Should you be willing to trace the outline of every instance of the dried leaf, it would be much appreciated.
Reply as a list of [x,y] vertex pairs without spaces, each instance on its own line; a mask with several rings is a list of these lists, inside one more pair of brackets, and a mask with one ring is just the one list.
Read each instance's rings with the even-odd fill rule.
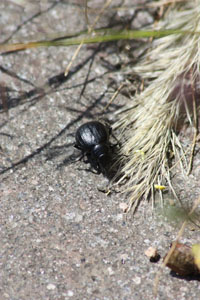
[[195,259],[193,254],[192,247],[181,243],[177,243],[176,246],[176,247],[169,259],[166,265],[173,271],[182,276],[196,275],[200,275],[200,272],[195,262]]

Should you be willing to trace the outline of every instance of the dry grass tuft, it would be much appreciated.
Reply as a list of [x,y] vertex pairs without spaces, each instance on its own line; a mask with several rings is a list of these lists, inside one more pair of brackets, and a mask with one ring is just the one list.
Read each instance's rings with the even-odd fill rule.
[[[135,209],[139,203],[141,197],[147,198],[149,194],[154,195],[155,185],[163,185],[167,184],[173,190],[170,180],[170,169],[168,164],[169,150],[172,149],[173,154],[182,162],[182,166],[188,170],[189,166],[176,133],[180,128],[185,117],[186,116],[197,134],[196,99],[200,94],[200,34],[189,34],[185,35],[177,34],[173,34],[153,41],[151,49],[144,58],[132,71],[151,83],[139,94],[135,96],[129,108],[125,108],[121,118],[114,126],[119,128],[126,140],[122,147],[121,154],[122,165],[124,166],[121,171],[121,177],[118,183],[126,179],[125,190],[132,193],[129,205],[129,209]],[[157,29],[178,29],[195,32],[200,32],[200,0],[196,0],[175,4],[168,12],[164,19],[157,24]]]

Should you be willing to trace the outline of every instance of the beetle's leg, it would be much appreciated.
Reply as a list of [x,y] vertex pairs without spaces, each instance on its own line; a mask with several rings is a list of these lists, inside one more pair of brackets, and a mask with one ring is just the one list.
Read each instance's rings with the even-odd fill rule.
[[101,171],[96,169],[95,167],[95,170],[96,172],[93,171],[91,167],[90,170],[93,174],[99,175],[101,172]]
[[74,147],[77,149],[82,150],[81,147],[76,144],[74,144]]
[[98,174],[97,175],[101,173],[101,171],[98,165],[92,161],[92,160],[88,158],[88,161],[86,162],[90,163],[89,171],[94,174]]
[[82,161],[80,160],[84,159],[85,154],[83,152],[82,154],[79,158],[78,161]]
[[[88,157],[87,155],[89,155],[83,151],[81,147],[76,144],[74,144],[74,148],[75,148],[81,151],[82,152],[81,156],[75,161],[79,161],[83,160],[84,163],[88,163]],[[87,157],[87,159],[87,160],[84,160],[85,157]]]
[[[85,155],[86,154],[82,151],[81,155],[75,159],[77,160],[73,161],[76,162],[83,160],[85,162],[83,159],[84,159]],[[80,149],[74,146],[76,148],[79,150],[80,150]]]
[[96,169],[98,175],[102,173],[102,169],[100,165],[98,164],[97,164],[95,169]]
[[83,154],[83,162],[85,163],[89,163],[90,161],[87,154]]

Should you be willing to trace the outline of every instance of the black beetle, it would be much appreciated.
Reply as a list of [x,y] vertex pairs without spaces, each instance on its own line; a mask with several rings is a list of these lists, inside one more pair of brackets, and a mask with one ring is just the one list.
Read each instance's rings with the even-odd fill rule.
[[112,146],[109,142],[109,138],[111,133],[111,129],[108,125],[104,125],[104,124],[98,121],[91,121],[82,125],[77,129],[75,138],[76,140],[75,147],[82,151],[82,155],[80,159],[86,156],[88,161],[84,161],[90,163],[92,167],[96,170],[98,174],[103,173],[105,174],[110,161],[111,150]]

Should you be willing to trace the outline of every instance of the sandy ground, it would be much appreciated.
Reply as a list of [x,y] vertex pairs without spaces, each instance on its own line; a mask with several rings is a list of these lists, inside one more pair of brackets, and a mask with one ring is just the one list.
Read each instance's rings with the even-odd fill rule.
[[[117,68],[126,58],[119,51],[119,43],[98,46],[83,46],[67,77],[62,74],[77,47],[40,48],[0,55],[0,72],[1,98],[7,98],[8,115],[1,108],[0,123],[1,167],[0,198],[0,299],[24,300],[31,299],[50,299],[61,300],[70,299],[107,300],[114,299],[133,300],[153,298],[153,287],[156,274],[162,261],[152,264],[143,252],[150,246],[157,247],[162,258],[168,250],[170,243],[174,240],[181,225],[181,220],[176,216],[177,222],[171,222],[163,216],[161,210],[152,211],[150,203],[142,203],[134,217],[124,215],[120,205],[128,200],[124,194],[114,193],[109,196],[97,190],[97,185],[104,180],[102,175],[97,175],[87,171],[88,166],[83,163],[68,164],[68,159],[73,152],[74,132],[83,122],[106,116],[112,123],[116,118],[114,112],[129,100],[124,96],[118,97],[105,113],[104,108],[116,89],[124,79],[123,72]],[[16,4],[17,1],[0,1],[0,41],[9,43],[46,38],[47,34],[58,32],[77,32],[86,29],[82,1],[53,1],[27,2],[24,8]],[[199,300],[200,288],[199,280],[187,279],[171,274],[169,269],[165,268],[160,278],[157,299]],[[192,174],[186,178],[176,169],[174,183],[180,198],[186,200],[190,207],[200,192],[199,182],[200,170],[200,151],[196,152]],[[132,19],[132,25],[136,27],[145,22],[151,22],[152,16],[145,11],[134,15],[134,9],[118,12],[114,9],[107,9],[97,26],[106,26],[127,18]],[[199,229],[194,226],[188,226],[181,241],[190,244],[199,241]],[[91,6],[99,11],[103,1],[93,1]],[[166,193],[165,199],[173,199],[173,195]],[[112,6],[120,5],[120,1],[113,1]],[[90,12],[90,23],[96,15]],[[185,142],[189,144],[191,140],[189,133]],[[137,42],[130,44],[133,49]]]

